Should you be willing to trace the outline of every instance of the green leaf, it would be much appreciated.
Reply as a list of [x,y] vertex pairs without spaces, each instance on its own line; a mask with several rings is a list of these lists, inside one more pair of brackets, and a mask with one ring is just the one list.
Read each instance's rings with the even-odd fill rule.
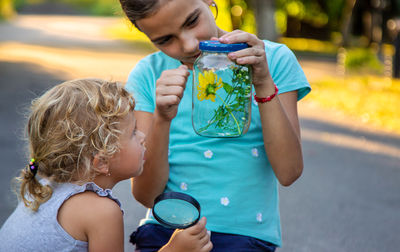
[[223,82],[223,87],[226,93],[230,93],[232,90],[233,89],[232,86],[227,83]]

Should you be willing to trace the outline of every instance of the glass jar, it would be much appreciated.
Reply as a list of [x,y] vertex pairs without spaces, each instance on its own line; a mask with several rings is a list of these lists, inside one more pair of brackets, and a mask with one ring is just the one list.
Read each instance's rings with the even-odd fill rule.
[[199,135],[209,137],[239,137],[246,133],[249,127],[251,119],[251,96],[252,90],[251,71],[249,65],[238,65],[227,57],[228,53],[244,49],[248,47],[247,43],[233,44],[224,44],[217,41],[201,41],[199,47],[202,52],[195,62],[193,70],[194,74],[193,79],[192,116],[192,122],[195,132]]

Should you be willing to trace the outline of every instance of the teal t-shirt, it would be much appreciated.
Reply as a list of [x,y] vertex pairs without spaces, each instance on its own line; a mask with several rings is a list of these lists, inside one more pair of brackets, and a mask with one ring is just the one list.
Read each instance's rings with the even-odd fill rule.
[[[237,138],[208,138],[199,136],[194,132],[191,121],[192,103],[192,72],[188,79],[182,100],[179,105],[177,116],[172,120],[170,132],[169,155],[170,173],[169,178],[165,191],[176,191],[186,193],[196,198],[201,206],[201,215],[207,217],[207,229],[216,232],[229,233],[250,236],[281,246],[281,235],[278,193],[278,183],[265,152],[260,117],[257,104],[253,99],[250,129],[244,136]],[[164,70],[177,68],[182,64],[177,60],[172,58],[161,52],[157,52],[142,59],[130,73],[126,88],[134,94],[136,105],[135,110],[154,113],[156,81]],[[309,84],[294,54],[284,45],[264,40],[266,54],[271,75],[281,93],[298,90],[298,101],[305,96],[310,90]],[[146,218],[142,223],[156,223],[149,210]]]

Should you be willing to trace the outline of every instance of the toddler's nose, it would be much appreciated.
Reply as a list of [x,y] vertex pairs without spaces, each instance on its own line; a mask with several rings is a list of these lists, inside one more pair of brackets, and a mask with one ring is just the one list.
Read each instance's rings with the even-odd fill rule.
[[141,139],[140,140],[141,145],[144,145],[145,144],[145,140],[146,136],[145,135],[142,131],[138,130],[136,132],[137,136]]

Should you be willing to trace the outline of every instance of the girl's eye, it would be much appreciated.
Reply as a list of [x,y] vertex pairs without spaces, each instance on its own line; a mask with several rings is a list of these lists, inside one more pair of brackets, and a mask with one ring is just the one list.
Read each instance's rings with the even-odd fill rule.
[[135,135],[136,137],[137,132],[137,128],[136,123],[135,121],[134,129],[132,131],[131,137],[132,139]]
[[[189,20],[184,24],[187,27],[193,27],[198,23],[199,17],[200,14],[196,14]],[[174,38],[171,36],[166,36],[161,39],[154,42],[155,43],[161,46],[164,45],[168,44]]]
[[166,37],[161,40],[156,42],[158,45],[163,45],[167,43],[171,40],[171,36],[168,36]]
[[136,136],[137,134],[137,128],[135,126],[135,129],[133,131],[132,136]]
[[194,16],[188,23],[187,21],[187,26],[190,27],[194,26],[198,21],[199,17],[199,15]]

